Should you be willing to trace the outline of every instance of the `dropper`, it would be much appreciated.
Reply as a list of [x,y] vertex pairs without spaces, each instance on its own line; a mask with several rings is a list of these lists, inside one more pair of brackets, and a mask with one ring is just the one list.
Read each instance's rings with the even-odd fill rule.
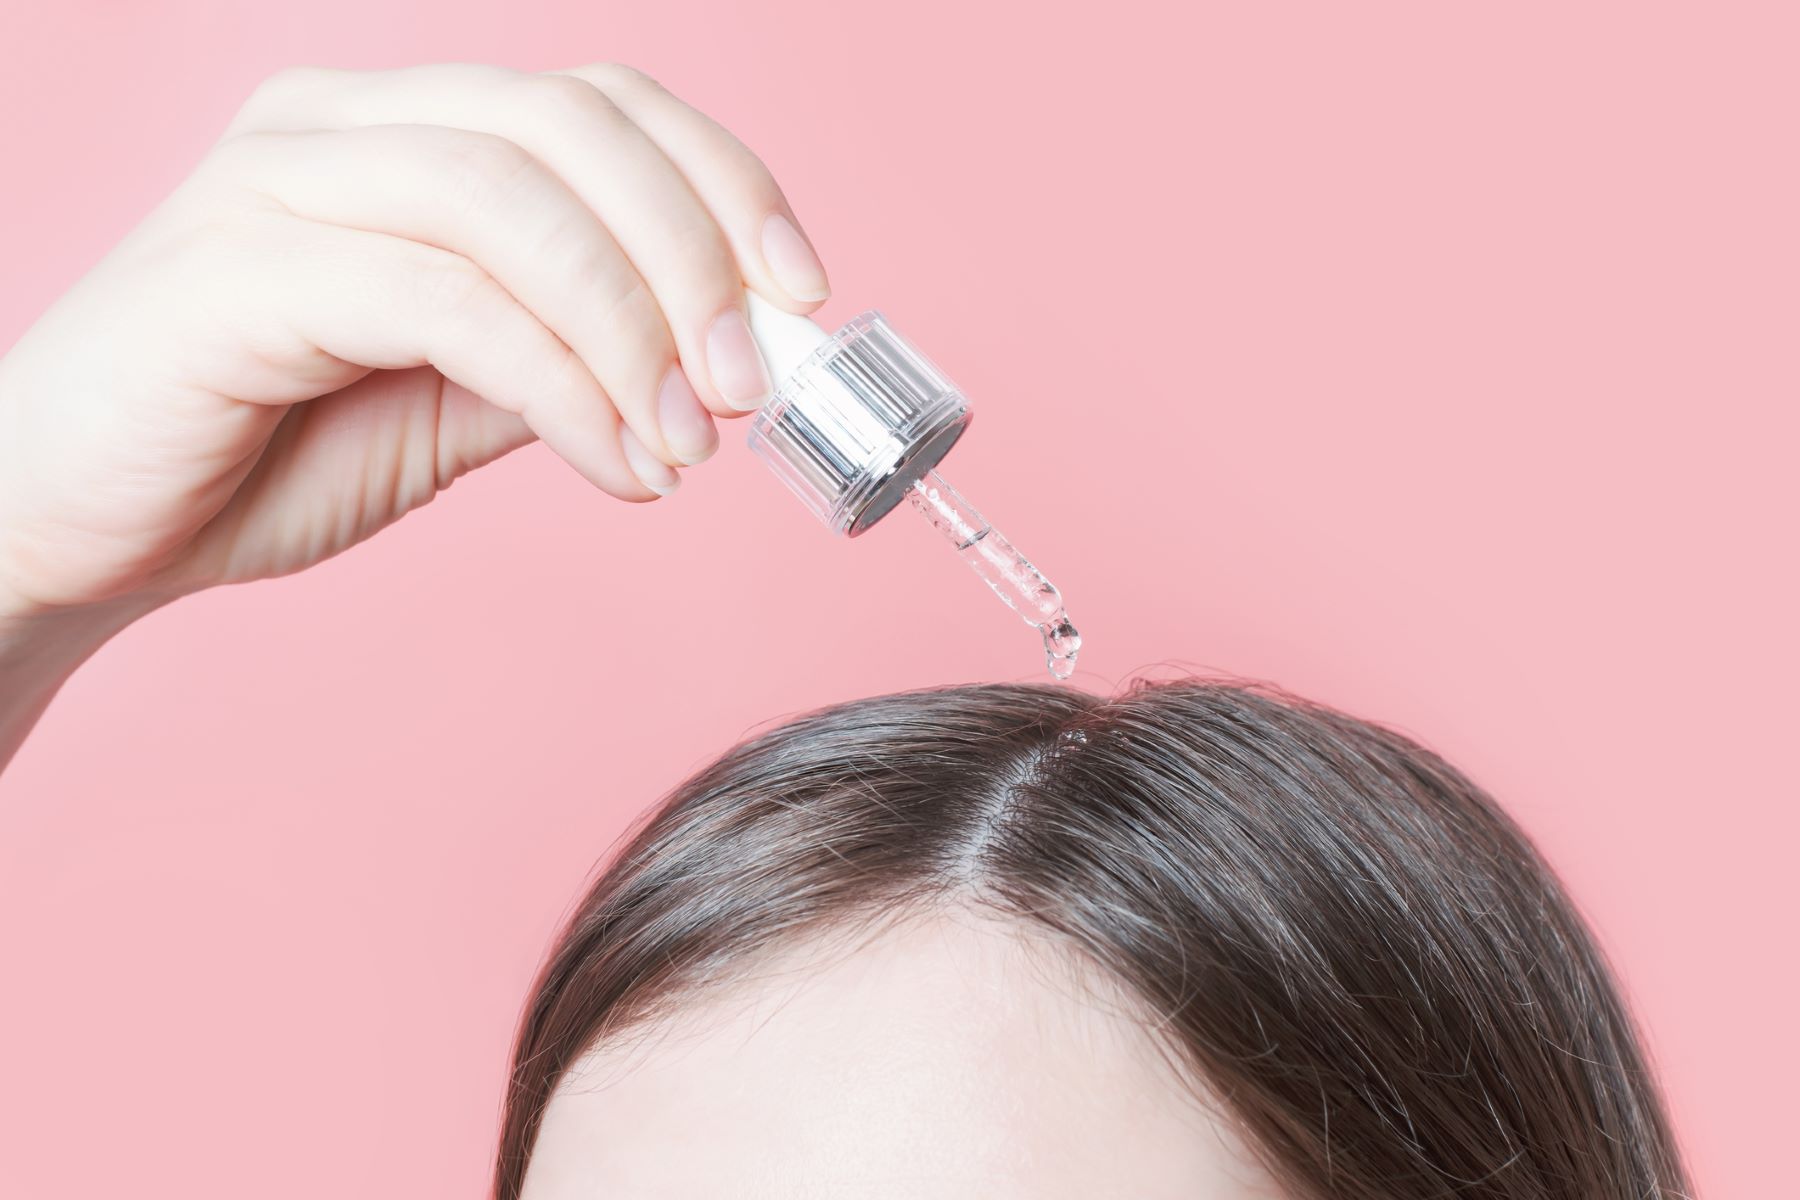
[[913,483],[907,494],[912,506],[954,545],[958,553],[999,598],[1039,632],[1043,640],[1047,669],[1059,680],[1072,676],[1081,644],[1080,635],[1070,621],[1058,589],[934,469]]
[[877,312],[863,313],[832,333],[806,318],[782,312],[752,293],[747,296],[751,329],[776,384],[774,396],[753,418],[749,445],[827,527],[844,536],[857,537],[905,500],[954,546],[958,554],[1007,606],[1041,634],[1049,672],[1060,681],[1072,675],[1082,639],[1070,622],[1059,590],[934,469],[968,427],[971,415],[967,401],[951,381]]

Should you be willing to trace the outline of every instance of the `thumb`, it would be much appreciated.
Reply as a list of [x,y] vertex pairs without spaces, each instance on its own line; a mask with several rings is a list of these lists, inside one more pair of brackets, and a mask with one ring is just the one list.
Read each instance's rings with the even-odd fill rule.
[[520,415],[502,410],[449,381],[430,367],[375,372],[333,394],[290,408],[223,510],[200,533],[177,573],[201,586],[280,575],[307,567],[362,541],[426,502],[460,476],[536,439]]

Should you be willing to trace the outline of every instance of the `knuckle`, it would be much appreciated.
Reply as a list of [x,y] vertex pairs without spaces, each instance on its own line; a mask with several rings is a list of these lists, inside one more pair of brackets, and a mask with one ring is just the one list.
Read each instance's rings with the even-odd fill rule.
[[711,310],[730,300],[741,288],[741,272],[722,232],[710,222],[695,222],[668,230],[668,256],[683,284],[684,293],[694,297],[696,305]]
[[489,209],[501,205],[515,189],[537,177],[536,161],[524,149],[508,139],[484,133],[459,132],[439,140],[435,170],[439,183],[454,206],[464,211]]
[[603,62],[587,67],[584,72],[599,86],[605,89],[659,91],[663,90],[660,84],[649,74],[630,65],[616,62]]
[[733,136],[731,140],[737,147],[737,167],[742,185],[764,204],[784,201],[783,194],[771,171],[759,156],[747,146]]
[[614,411],[611,397],[599,383],[579,354],[565,344],[558,342],[548,349],[538,375],[539,386],[545,394],[557,394],[575,396],[593,411]]
[[623,253],[604,230],[584,214],[565,214],[532,232],[531,245],[539,260],[561,273],[568,285],[579,293],[618,275],[623,267]]
[[271,73],[262,83],[262,87],[269,88],[302,89],[320,82],[327,77],[338,73],[330,68],[308,65],[297,65],[283,68]]
[[656,300],[645,281],[635,272],[630,272],[623,278],[615,278],[612,286],[604,292],[597,311],[598,322],[619,344],[643,348],[645,352],[660,351],[668,339],[667,328]]
[[253,90],[240,109],[240,116],[277,111],[288,104],[295,98],[315,91],[340,72],[327,68],[307,66],[296,66],[279,70],[264,78]]
[[524,78],[526,104],[534,119],[553,125],[581,124],[586,125],[602,124],[609,125],[623,120],[623,113],[596,87],[584,80],[566,75],[544,75]]
[[785,204],[785,197],[773,174],[759,156],[737,137],[721,127],[717,161],[721,178],[728,188],[732,202],[751,210],[770,210]]
[[415,287],[420,306],[426,312],[454,316],[466,315],[485,306],[491,297],[494,284],[484,273],[460,257],[447,254],[429,255],[414,272]]
[[215,178],[235,175],[262,161],[272,137],[260,131],[231,132],[215,144],[195,172],[195,177]]

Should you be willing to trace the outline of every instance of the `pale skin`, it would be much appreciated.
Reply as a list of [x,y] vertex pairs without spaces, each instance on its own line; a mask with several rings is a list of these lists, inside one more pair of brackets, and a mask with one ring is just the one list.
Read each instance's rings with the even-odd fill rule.
[[0,764],[8,759],[60,683],[93,650],[136,617],[189,591],[300,570],[367,538],[473,469],[538,438],[600,489],[625,501],[654,501],[718,446],[717,420],[760,407],[771,385],[745,323],[746,286],[788,312],[809,313],[829,293],[825,273],[769,170],[728,132],[636,71],[608,64],[543,75],[464,65],[365,73],[305,69],[274,76],[249,99],[205,161],[100,266],[53,306],[0,363]]
[[[632,503],[665,497],[719,445],[718,422],[760,407],[771,387],[743,320],[746,288],[791,313],[810,313],[829,293],[825,271],[776,181],[756,156],[721,127],[636,71],[609,64],[541,74],[463,65],[364,73],[304,69],[276,76],[255,93],[196,171],[0,360],[0,769],[74,669],[138,617],[198,589],[299,571],[373,535],[469,471],[538,439],[603,492]],[[807,945],[626,1048],[599,1048],[554,1098],[526,1187],[531,1200],[618,1197],[1256,1197],[1276,1194],[1222,1120],[1168,1064],[1122,997],[1096,1002],[1106,988],[1008,924],[942,915],[901,924],[842,953]]]
[[771,1200],[1278,1200],[1286,1194],[1244,1145],[1214,1099],[1165,1057],[1145,1029],[1155,1020],[1100,972],[1040,935],[961,905],[887,922],[870,938],[858,929],[812,938],[748,969],[720,993],[688,1001],[675,1016],[597,1047],[568,1074],[548,1106],[523,1189],[524,1200],[592,1200],[597,1197]]

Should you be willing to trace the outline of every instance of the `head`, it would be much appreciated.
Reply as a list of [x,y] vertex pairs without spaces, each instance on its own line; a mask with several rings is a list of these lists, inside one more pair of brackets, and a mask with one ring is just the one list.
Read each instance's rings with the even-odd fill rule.
[[519,1033],[495,1181],[498,1200],[566,1200],[597,1195],[687,1197],[1268,1197],[1406,1200],[1416,1197],[1646,1198],[1685,1195],[1685,1177],[1629,1020],[1591,937],[1528,840],[1465,776],[1406,737],[1266,689],[1189,681],[1139,685],[1112,699],[1052,686],[973,686],[868,699],[809,714],[741,745],[679,787],[624,844],[570,921],[538,982]]

